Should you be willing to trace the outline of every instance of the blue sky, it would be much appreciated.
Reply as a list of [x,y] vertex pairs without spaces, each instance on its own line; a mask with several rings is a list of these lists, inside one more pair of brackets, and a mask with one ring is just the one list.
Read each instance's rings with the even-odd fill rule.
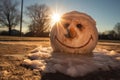
[[[59,10],[64,13],[67,12],[76,10],[77,11],[84,12],[88,14],[93,17],[96,21],[97,25],[96,25],[98,29],[99,32],[103,32],[104,31],[113,29],[114,25],[118,22],[120,22],[120,0],[24,0],[24,11],[26,10],[25,8],[30,5],[33,4],[37,3],[38,4],[45,4],[52,8],[54,11],[57,5],[58,10]],[[24,30],[22,31],[25,31],[26,27],[24,26],[26,26],[30,23],[26,24],[23,24]],[[24,13],[24,19],[27,20],[29,19],[26,19],[26,16]],[[17,0],[19,1],[21,0]]]

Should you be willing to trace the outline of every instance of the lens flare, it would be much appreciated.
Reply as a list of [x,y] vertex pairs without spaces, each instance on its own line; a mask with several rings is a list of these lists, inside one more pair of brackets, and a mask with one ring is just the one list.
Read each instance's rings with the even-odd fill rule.
[[60,22],[61,18],[61,15],[58,13],[53,13],[51,16],[51,27],[53,27],[56,23]]
[[55,13],[50,17],[52,18],[52,22],[57,23],[55,22],[59,22],[61,17],[60,14],[56,13]]

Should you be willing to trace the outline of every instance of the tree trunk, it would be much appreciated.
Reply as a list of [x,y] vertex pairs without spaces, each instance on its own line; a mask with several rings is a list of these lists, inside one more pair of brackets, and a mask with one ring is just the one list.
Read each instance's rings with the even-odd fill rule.
[[12,30],[11,26],[9,26],[9,37],[11,34],[11,30]]

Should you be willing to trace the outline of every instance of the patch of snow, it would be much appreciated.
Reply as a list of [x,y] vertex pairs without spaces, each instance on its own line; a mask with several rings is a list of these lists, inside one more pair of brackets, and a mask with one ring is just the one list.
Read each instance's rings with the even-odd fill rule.
[[94,50],[93,55],[89,56],[86,56],[71,54],[64,53],[60,52],[62,53],[57,52],[53,53],[51,48],[49,47],[39,47],[31,51],[31,53],[27,55],[28,57],[29,58],[25,60],[24,59],[23,64],[28,66],[29,67],[33,69],[37,69],[45,73],[54,73],[59,72],[69,76],[74,77],[83,76],[91,72],[100,70],[107,71],[111,69],[111,67],[114,68],[118,68],[120,65],[120,54],[112,50],[113,51],[109,51],[105,49],[102,49],[98,48]]

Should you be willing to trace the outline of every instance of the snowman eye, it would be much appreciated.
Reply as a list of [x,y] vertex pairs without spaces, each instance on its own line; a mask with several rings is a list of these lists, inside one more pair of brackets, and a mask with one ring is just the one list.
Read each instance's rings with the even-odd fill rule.
[[83,27],[81,24],[77,24],[76,27],[80,29]]
[[69,23],[65,23],[64,26],[65,28],[69,27],[70,24]]

